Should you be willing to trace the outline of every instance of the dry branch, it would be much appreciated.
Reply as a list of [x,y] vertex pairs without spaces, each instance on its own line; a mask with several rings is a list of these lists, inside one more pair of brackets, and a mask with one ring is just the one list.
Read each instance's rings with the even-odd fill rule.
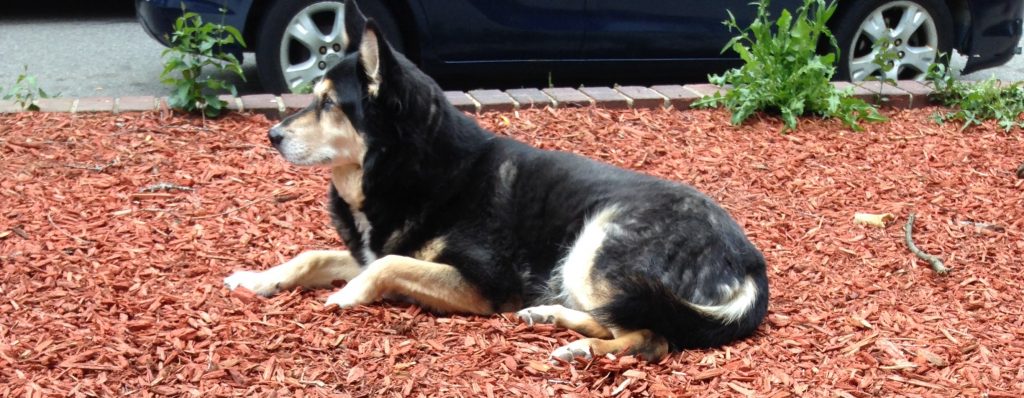
[[919,258],[929,263],[933,270],[940,275],[946,275],[951,270],[946,267],[938,257],[926,253],[919,249],[914,243],[911,236],[914,221],[916,217],[915,213],[911,212],[908,217],[908,219],[904,229],[905,233],[905,241],[910,251]]

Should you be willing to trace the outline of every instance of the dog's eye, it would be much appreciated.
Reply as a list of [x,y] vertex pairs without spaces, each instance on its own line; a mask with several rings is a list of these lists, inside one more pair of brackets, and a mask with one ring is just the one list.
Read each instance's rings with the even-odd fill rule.
[[322,110],[326,110],[333,106],[334,104],[333,100],[332,100],[328,97],[324,97],[321,101],[320,105]]

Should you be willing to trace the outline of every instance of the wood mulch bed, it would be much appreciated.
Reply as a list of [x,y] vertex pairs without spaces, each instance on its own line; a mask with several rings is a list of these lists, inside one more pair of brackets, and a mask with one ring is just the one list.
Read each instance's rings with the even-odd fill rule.
[[[852,133],[835,122],[805,119],[797,132],[782,136],[778,119],[762,117],[740,127],[730,126],[724,111],[608,110],[589,108],[482,114],[477,119],[494,130],[544,148],[567,150],[697,186],[728,207],[767,257],[772,294],[770,315],[754,337],[720,348],[676,353],[656,364],[625,357],[600,358],[577,367],[547,364],[549,351],[579,336],[547,326],[527,327],[509,313],[489,317],[437,316],[406,304],[383,303],[337,312],[322,308],[329,291],[291,291],[266,300],[222,287],[222,279],[235,269],[265,269],[308,249],[341,247],[325,213],[325,172],[288,166],[266,143],[267,118],[235,114],[213,122],[159,113],[80,115],[27,113],[0,116],[0,396],[250,396],[425,397],[580,396],[961,396],[1020,397],[1024,391],[1024,234],[1024,182],[1013,174],[1024,158],[1024,136],[989,125],[960,132],[955,125],[937,125],[928,119],[934,109],[893,111],[891,122],[868,126],[868,132]],[[940,278],[905,248],[902,227],[910,211],[918,214],[913,236],[921,250],[939,255],[954,271]],[[855,212],[892,213],[897,218],[883,229],[852,223]]]

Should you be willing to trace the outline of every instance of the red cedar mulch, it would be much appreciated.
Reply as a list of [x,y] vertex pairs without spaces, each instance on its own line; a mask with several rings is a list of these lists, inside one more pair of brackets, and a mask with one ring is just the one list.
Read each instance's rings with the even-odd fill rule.
[[[766,255],[773,292],[769,316],[754,337],[721,348],[677,353],[656,364],[625,357],[603,357],[578,368],[546,364],[549,351],[579,336],[547,326],[526,327],[510,313],[486,317],[433,315],[407,304],[383,303],[337,312],[322,309],[329,291],[292,291],[267,299],[225,289],[220,281],[234,269],[265,269],[308,249],[341,247],[325,213],[325,172],[288,166],[266,143],[267,118],[237,115],[209,122],[163,114],[81,115],[27,113],[0,116],[0,362],[0,396],[466,396],[841,396],[1019,396],[1024,389],[1024,280],[1020,268],[1024,252],[1024,182],[1013,175],[1024,154],[1021,132],[1005,133],[990,124],[963,132],[928,121],[933,109],[893,112],[891,122],[868,126],[869,132],[851,133],[835,122],[805,119],[797,132],[782,136],[778,119],[764,117],[734,128],[723,111],[605,110],[591,108],[484,114],[478,118],[485,126],[543,148],[567,150],[697,186],[727,206]],[[914,236],[921,249],[940,256],[954,269],[950,277],[938,277],[903,244],[903,223],[911,210],[919,214]],[[881,230],[852,223],[854,212],[894,213],[898,220]],[[175,184],[192,190],[154,189],[158,183]]]

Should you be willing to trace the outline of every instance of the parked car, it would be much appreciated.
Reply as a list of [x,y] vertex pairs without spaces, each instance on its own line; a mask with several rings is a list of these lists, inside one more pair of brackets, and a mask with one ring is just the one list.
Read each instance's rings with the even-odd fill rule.
[[[710,72],[720,72],[739,63],[735,54],[720,51],[733,34],[722,23],[730,10],[742,27],[754,19],[755,9],[747,0],[489,0],[358,0],[363,11],[378,22],[391,44],[448,88],[520,85],[542,86],[552,82],[572,85],[589,82],[655,84],[702,77]],[[839,42],[838,79],[857,81],[883,72],[873,63],[877,41],[886,39],[899,56],[885,77],[899,79],[923,79],[928,65],[954,49],[969,56],[964,73],[1004,64],[1019,51],[1023,2],[1019,0],[841,0],[829,26]],[[249,47],[244,51],[254,51],[261,82],[269,92],[289,92],[307,84],[339,60],[344,38],[342,2],[335,0],[135,0],[139,22],[150,35],[166,45],[175,18],[181,15],[181,3],[208,21],[223,21],[240,29]],[[794,9],[802,3],[798,0],[776,0],[770,5],[774,16],[783,8]],[[232,48],[240,58],[244,49]]]

